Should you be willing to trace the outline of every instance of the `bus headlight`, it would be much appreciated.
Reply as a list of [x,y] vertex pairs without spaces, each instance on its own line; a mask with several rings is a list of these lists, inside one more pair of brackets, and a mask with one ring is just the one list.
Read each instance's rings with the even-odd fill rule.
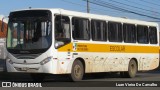
[[49,62],[50,60],[51,62],[52,57],[49,57],[40,62],[41,65],[43,65]]

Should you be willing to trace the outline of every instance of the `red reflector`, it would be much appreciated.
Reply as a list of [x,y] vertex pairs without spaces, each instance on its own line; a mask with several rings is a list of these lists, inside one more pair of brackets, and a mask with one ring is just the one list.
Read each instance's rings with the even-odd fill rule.
[[65,58],[69,60],[71,58]]
[[52,58],[57,60],[59,58]]

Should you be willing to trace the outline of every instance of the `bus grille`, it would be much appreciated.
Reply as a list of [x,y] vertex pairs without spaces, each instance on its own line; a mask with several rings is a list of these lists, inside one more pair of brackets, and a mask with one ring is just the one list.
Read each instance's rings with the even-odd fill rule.
[[34,59],[40,55],[42,54],[29,54],[25,55],[21,54],[14,54],[12,55],[18,59]]

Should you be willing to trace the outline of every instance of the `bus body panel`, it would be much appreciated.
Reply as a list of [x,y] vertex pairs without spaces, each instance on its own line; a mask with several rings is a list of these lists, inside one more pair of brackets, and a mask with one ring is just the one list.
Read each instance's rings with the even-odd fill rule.
[[[149,47],[151,46],[137,46],[121,44],[120,45],[114,44],[102,44],[88,43],[76,42],[76,46],[78,47],[74,47],[74,44],[72,43],[67,46],[67,45],[59,49],[59,55],[66,55],[61,53],[63,52],[64,53],[67,49],[73,50],[72,59],[82,57],[80,58],[84,59],[86,68],[85,69],[86,73],[95,72],[108,72],[123,71],[127,71],[129,62],[132,59],[136,59],[138,66],[138,71],[152,70],[158,67],[159,65],[159,53],[158,48],[160,47],[155,46]],[[113,48],[114,45],[117,48]],[[74,48],[69,48],[69,47],[73,47]],[[94,46],[91,45],[95,44],[94,45]],[[73,54],[76,53],[76,55]],[[125,51],[124,49],[125,47]],[[122,46],[124,47],[121,47]],[[106,48],[108,49],[105,49]]]

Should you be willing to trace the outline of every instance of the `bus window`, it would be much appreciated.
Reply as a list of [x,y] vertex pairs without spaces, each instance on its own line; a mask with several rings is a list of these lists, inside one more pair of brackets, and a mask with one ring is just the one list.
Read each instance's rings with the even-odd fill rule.
[[92,37],[93,40],[96,41],[105,41],[107,40],[106,36],[107,37],[106,33],[107,34],[106,26],[106,22],[104,21],[92,20],[91,23]]
[[89,29],[89,20],[87,19],[77,18],[73,17],[72,20],[72,27],[73,31],[72,29],[73,34],[73,38],[77,40],[89,40],[90,39],[89,34],[90,36],[89,32],[90,34]]
[[56,45],[56,49],[57,48],[60,46],[62,46],[70,42],[70,21],[69,17],[60,15],[57,15],[55,18],[55,39],[57,44],[58,44],[60,45]]
[[136,29],[135,25],[131,24],[123,24],[123,32],[124,42],[129,43],[136,43]]
[[122,42],[122,24],[121,23],[113,22],[108,22],[108,37],[110,42]]
[[142,26],[138,25],[137,28],[137,35],[138,43],[146,44],[149,43],[148,36],[148,27],[146,26]]
[[149,35],[150,43],[153,44],[157,44],[157,28],[155,27],[149,27]]

